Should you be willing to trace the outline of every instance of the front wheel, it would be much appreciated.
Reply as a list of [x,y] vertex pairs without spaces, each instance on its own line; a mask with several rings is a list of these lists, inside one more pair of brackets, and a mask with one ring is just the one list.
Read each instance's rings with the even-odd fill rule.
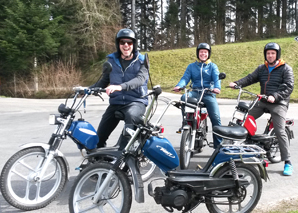
[[19,209],[27,211],[30,210],[34,210],[42,208],[46,206],[54,200],[60,193],[63,189],[67,180],[67,171],[64,161],[59,157],[54,157],[50,163],[44,175],[40,179],[39,174],[43,166],[43,164],[46,158],[44,149],[40,147],[31,147],[19,151],[8,160],[3,168],[0,179],[1,188],[1,192],[6,201],[13,206]]
[[[254,166],[241,163],[236,163],[236,166],[239,178],[246,179],[250,184],[245,186],[240,187],[238,196],[236,196],[233,189],[228,189],[222,192],[228,196],[224,197],[215,197],[220,192],[215,191],[214,197],[210,197],[206,198],[206,206],[210,213],[229,212],[234,213],[251,212],[256,206],[260,198],[262,191],[262,181],[260,176],[258,172],[254,167]],[[213,177],[221,178],[232,177],[232,173],[229,164],[227,164],[220,168]]]
[[93,198],[102,183],[111,169],[113,165],[109,163],[104,162],[100,163],[96,163],[89,166],[79,174],[75,180],[74,184],[71,189],[70,193],[69,202],[69,210],[71,213],[86,212],[92,212],[109,213],[116,212],[127,213],[130,211],[132,200],[132,193],[130,184],[128,179],[125,173],[118,169],[114,175],[111,179],[101,198],[98,203],[94,204],[93,202]]
[[190,163],[190,159],[192,154],[191,145],[191,131],[188,129],[187,129],[183,131],[180,144],[180,168],[183,169],[188,169]]

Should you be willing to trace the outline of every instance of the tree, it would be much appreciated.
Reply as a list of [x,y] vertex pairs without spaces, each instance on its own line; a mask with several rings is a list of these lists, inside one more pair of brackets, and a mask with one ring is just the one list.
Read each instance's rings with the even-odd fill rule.
[[16,0],[14,3],[4,7],[4,11],[6,18],[2,25],[5,27],[0,30],[0,48],[2,51],[3,59],[0,59],[5,62],[5,70],[9,73],[17,72],[22,73],[27,73],[31,71],[34,63],[34,58],[38,61],[45,61],[50,57],[57,54],[61,32],[59,30],[58,24],[62,17],[52,17],[50,11],[51,4],[49,6],[48,1],[38,0],[24,1]]

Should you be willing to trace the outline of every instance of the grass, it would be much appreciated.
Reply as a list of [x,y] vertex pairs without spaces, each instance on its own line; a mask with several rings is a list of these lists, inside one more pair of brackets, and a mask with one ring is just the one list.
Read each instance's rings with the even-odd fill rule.
[[260,209],[258,208],[252,211],[254,212],[251,213],[298,213],[298,197],[292,197],[294,198],[289,198],[273,204],[268,207],[268,209]]
[[[275,39],[258,41],[241,43],[236,43],[212,46],[211,60],[217,64],[220,72],[225,72],[227,76],[225,80],[222,81],[222,90],[220,95],[217,96],[220,98],[236,98],[238,92],[225,87],[231,82],[239,79],[254,71],[258,65],[264,63],[263,47],[270,42],[277,42],[281,47],[281,58],[285,60],[293,69],[295,78],[295,85],[297,85],[298,75],[298,62],[297,58],[298,54],[298,42],[295,41],[293,37],[289,38]],[[191,48],[161,51],[156,51],[148,52],[150,63],[150,75],[154,85],[160,84],[164,91],[171,92],[171,90],[179,81],[188,65],[196,60],[196,47]],[[297,86],[295,86],[291,98],[291,102],[298,102],[298,97]],[[259,93],[260,89],[259,84],[255,84],[246,88],[255,93]]]

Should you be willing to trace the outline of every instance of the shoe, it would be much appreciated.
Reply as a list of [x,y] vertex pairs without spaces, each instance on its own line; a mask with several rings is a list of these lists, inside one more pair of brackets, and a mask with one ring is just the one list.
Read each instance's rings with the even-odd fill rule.
[[287,176],[291,176],[293,171],[293,166],[290,164],[285,164],[284,168],[283,175]]
[[182,130],[182,128],[179,128],[176,132],[176,133],[181,134]]

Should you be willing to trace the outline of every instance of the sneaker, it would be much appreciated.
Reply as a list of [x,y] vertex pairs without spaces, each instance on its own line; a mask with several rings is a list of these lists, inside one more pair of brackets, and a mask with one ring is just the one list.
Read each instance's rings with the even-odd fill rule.
[[182,128],[179,128],[176,132],[176,133],[181,134],[182,130]]
[[284,168],[283,175],[287,176],[291,176],[293,171],[293,166],[290,164],[285,164]]

